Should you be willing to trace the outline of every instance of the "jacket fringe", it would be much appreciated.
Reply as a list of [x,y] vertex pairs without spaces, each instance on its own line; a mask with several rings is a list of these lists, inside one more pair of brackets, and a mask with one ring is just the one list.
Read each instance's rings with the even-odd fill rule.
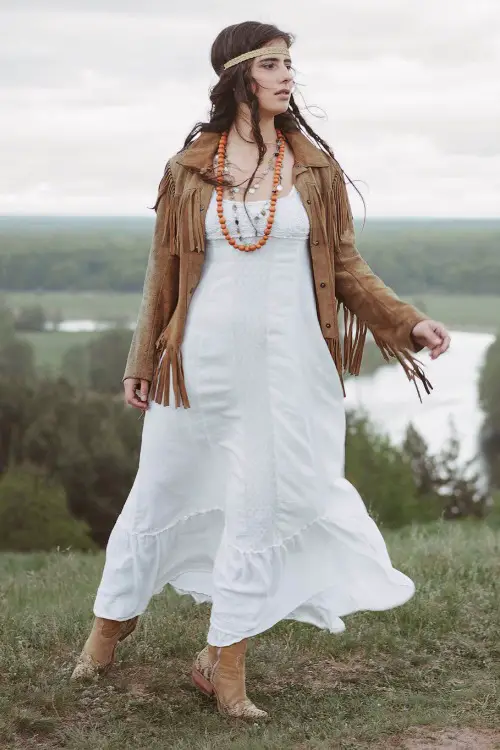
[[182,358],[182,351],[180,345],[175,345],[170,342],[165,343],[161,336],[157,343],[157,361],[155,365],[153,379],[151,385],[152,398],[155,403],[164,406],[170,406],[170,384],[172,383],[176,409],[182,406],[185,408],[190,408],[190,404],[185,384],[185,379]]
[[413,382],[420,401],[423,402],[417,381],[421,382],[427,394],[434,390],[423,369],[423,364],[407,349],[396,348],[393,344],[377,335],[371,328],[357,318],[344,304],[339,302],[338,307],[342,304],[344,321],[343,358],[342,367],[344,373],[348,372],[352,375],[359,375],[360,371],[367,332],[370,332],[385,361],[389,363],[396,359],[402,367],[409,381]]
[[171,246],[171,254],[182,255],[188,252],[195,252],[199,253],[204,252],[205,247],[204,222],[196,220],[201,211],[200,189],[194,188],[183,193],[179,198],[174,200],[172,211],[174,215],[169,224],[175,233],[173,246]]
[[[422,399],[417,382],[422,384],[428,395],[433,388],[424,371],[422,362],[413,356],[409,349],[396,347],[393,342],[380,336],[368,325],[359,319],[357,315],[347,308],[343,300],[337,300],[337,316],[341,306],[344,322],[344,332],[342,345],[338,342],[338,348],[334,340],[327,340],[330,350],[335,361],[345,395],[344,384],[342,374],[359,375],[368,331],[370,332],[384,359],[388,362],[396,359],[402,367],[408,379],[414,383],[420,402]],[[341,237],[345,231],[352,227],[353,219],[350,205],[345,187],[343,171],[339,167],[332,184],[331,193],[325,207],[326,213],[326,223],[328,236],[333,238],[335,247],[339,247]]]
[[340,239],[344,231],[350,227],[353,220],[351,209],[344,181],[344,174],[342,170],[339,166],[334,178],[331,191],[326,207],[328,236],[334,238],[334,246],[338,247],[340,243]]
[[163,196],[165,205],[164,212],[163,231],[161,239],[161,246],[168,248],[170,255],[179,255],[179,249],[177,239],[178,199],[175,194],[175,184],[171,170],[170,163],[167,163],[164,174],[159,186],[158,196],[156,206],[158,206]]
[[327,338],[325,340],[328,346],[329,351],[335,364],[339,377],[344,397],[346,396],[345,386],[344,382],[343,373],[342,357],[341,350],[341,344],[339,338]]

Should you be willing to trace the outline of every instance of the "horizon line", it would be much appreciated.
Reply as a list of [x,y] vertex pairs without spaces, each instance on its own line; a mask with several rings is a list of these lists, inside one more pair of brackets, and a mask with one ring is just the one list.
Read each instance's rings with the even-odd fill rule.
[[[142,219],[154,218],[154,213],[149,215],[141,214],[52,214],[45,213],[43,214],[29,213],[24,214],[18,213],[12,214],[0,213],[0,219],[27,219],[31,218],[42,219]],[[456,221],[485,220],[489,221],[493,220],[500,221],[500,216],[458,216],[412,215],[373,215],[369,217],[366,217],[366,221],[373,220],[439,220],[448,221],[452,220]],[[353,216],[354,220],[362,220],[364,216]]]

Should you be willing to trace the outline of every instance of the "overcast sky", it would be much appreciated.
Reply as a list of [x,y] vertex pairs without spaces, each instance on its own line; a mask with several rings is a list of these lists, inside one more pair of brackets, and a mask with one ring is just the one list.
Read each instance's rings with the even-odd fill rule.
[[[166,159],[181,148],[183,140],[196,121],[208,117],[208,89],[218,80],[209,63],[210,44],[222,27],[245,20],[269,21],[296,35],[291,57],[297,72],[298,106],[310,106],[309,123],[329,142],[348,175],[356,181],[367,202],[367,216],[439,216],[462,217],[500,216],[500,0],[309,0],[293,3],[274,0],[190,0],[186,3],[165,0],[0,0],[0,214],[149,214]],[[361,217],[364,206],[351,190],[354,214]]]

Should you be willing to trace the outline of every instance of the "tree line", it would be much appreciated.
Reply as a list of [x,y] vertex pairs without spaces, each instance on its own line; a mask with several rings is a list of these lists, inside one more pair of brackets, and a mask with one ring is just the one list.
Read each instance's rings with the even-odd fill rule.
[[[0,222],[0,290],[19,291],[90,291],[137,292],[142,289],[154,218],[121,217],[117,218],[23,218],[3,218]],[[357,247],[376,273],[399,294],[411,294],[428,292],[472,294],[497,294],[500,287],[500,265],[498,261],[498,248],[500,244],[500,221],[490,220],[368,220],[363,230],[357,221]]]

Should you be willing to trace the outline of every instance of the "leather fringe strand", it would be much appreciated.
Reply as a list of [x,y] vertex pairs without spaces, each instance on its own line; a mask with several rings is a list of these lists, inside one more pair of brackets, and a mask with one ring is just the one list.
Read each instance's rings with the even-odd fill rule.
[[159,186],[157,205],[160,205],[160,199],[163,198],[164,205],[162,209],[164,212],[163,231],[161,241],[162,246],[168,248],[170,255],[179,255],[179,250],[177,232],[178,199],[175,195],[175,185],[169,162],[167,163],[164,174]]
[[182,352],[180,347],[176,347],[168,342],[165,347],[161,339],[157,345],[158,351],[163,349],[157,361],[151,386],[152,397],[154,402],[164,406],[170,406],[170,391],[171,377],[175,401],[175,406],[178,407],[190,408],[190,405],[187,392],[185,385],[185,381],[182,358]]
[[334,247],[338,247],[343,233],[352,226],[353,219],[350,205],[342,170],[341,171],[340,165],[335,175],[333,181],[325,206],[327,234],[329,238],[333,238],[333,243]]
[[193,217],[192,240],[189,246],[184,248],[185,250],[199,253],[203,253],[205,249],[205,223],[204,218],[205,214],[201,210],[201,193],[200,189],[195,189],[191,197],[191,203],[188,209],[188,215]]
[[341,347],[340,340],[337,338],[327,338],[325,340],[328,346],[329,351],[334,361],[339,377],[344,397],[346,396],[343,374]]

